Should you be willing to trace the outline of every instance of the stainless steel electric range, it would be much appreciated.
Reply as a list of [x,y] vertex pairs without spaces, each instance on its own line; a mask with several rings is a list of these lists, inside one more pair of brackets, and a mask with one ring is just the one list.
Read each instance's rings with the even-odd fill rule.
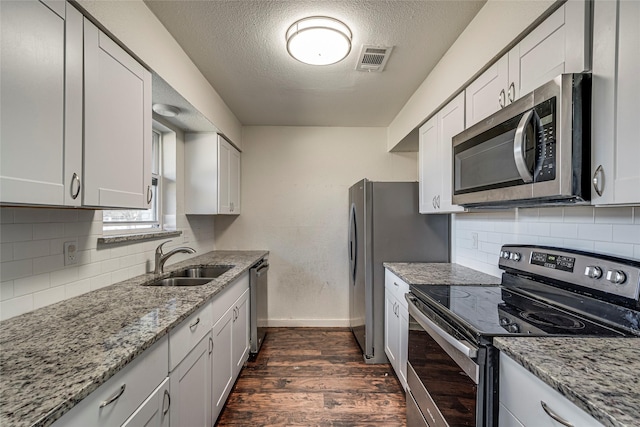
[[407,426],[485,426],[498,426],[498,351],[492,344],[493,338],[499,336],[557,336],[640,337],[640,261],[554,247],[504,245],[500,253],[499,266],[504,272],[500,286],[412,285],[407,296],[409,309]]

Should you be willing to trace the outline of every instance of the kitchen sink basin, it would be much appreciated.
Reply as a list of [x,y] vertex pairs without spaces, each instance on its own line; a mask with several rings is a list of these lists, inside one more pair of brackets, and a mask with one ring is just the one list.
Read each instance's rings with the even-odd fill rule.
[[210,282],[212,278],[204,278],[182,277],[171,277],[169,278],[161,279],[153,282],[145,286],[172,286],[176,287],[191,286],[200,286]]
[[182,270],[176,271],[170,274],[170,277],[175,278],[206,278],[211,279],[216,278],[220,276],[228,271],[234,267],[233,265],[212,265],[214,266],[198,267],[193,267]]

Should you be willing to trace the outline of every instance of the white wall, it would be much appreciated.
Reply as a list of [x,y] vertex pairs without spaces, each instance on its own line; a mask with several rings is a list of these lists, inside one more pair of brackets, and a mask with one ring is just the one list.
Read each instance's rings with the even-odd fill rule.
[[[470,213],[455,214],[452,230],[454,252],[452,258],[454,262],[497,276],[501,276],[501,271],[496,266],[501,245],[510,243],[547,245],[596,252],[640,260],[640,207],[619,207],[607,208],[581,207],[522,209],[502,212]],[[473,233],[478,236],[478,248],[473,248]]]
[[[35,208],[13,208],[5,207],[0,209],[0,320],[8,318],[112,284],[153,270],[155,247],[165,239],[154,240],[138,243],[97,245],[97,239],[102,236],[102,212],[90,210]],[[167,249],[183,245],[192,246],[199,254],[214,250],[213,220],[211,216],[184,216],[183,166],[184,146],[182,133],[178,131],[174,142],[170,143],[167,156],[172,157],[175,167],[168,176],[168,183],[175,199],[171,204],[166,201],[165,206],[173,206],[177,215],[170,218],[183,233],[180,237],[172,237],[173,242],[167,245]],[[77,239],[79,251],[79,264],[64,267],[63,250],[64,242]],[[188,255],[178,254],[168,260],[167,265],[186,259]]]
[[417,153],[388,153],[386,149],[386,128],[254,127],[244,127],[243,132],[242,177],[242,214],[238,217],[215,217],[216,249],[266,249],[270,251],[269,292],[269,325],[274,326],[348,326],[348,264],[347,260],[348,188],[362,178],[381,181],[417,181]]

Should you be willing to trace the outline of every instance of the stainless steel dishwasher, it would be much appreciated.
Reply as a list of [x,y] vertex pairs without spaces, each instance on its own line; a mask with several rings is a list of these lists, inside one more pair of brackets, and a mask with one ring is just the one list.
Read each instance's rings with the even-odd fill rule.
[[250,353],[257,354],[265,337],[268,317],[267,274],[269,268],[268,259],[264,258],[251,267],[250,272]]

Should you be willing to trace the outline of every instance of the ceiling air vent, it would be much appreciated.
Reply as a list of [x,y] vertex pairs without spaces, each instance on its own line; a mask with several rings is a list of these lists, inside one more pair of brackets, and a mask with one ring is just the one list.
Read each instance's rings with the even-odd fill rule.
[[356,68],[357,71],[376,72],[382,72],[392,51],[393,47],[383,47],[379,46],[363,45],[361,50]]

